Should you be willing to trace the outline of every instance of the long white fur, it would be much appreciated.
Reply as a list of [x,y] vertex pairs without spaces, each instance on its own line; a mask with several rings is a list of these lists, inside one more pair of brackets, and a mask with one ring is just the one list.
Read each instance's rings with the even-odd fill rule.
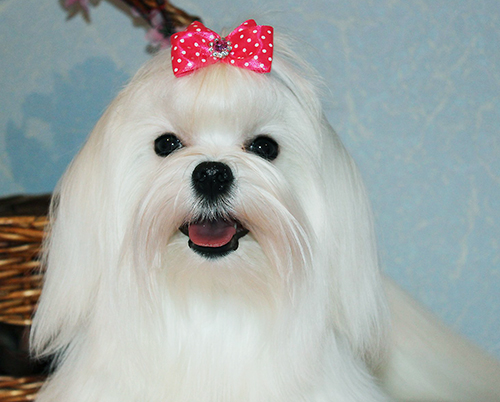
[[[400,365],[385,372],[389,315],[378,265],[370,207],[357,168],[324,117],[310,70],[277,39],[272,74],[262,75],[220,64],[206,68],[186,77],[173,78],[168,50],[149,61],[111,104],[60,182],[53,206],[51,232],[44,261],[47,269],[40,305],[33,324],[32,347],[37,355],[56,354],[57,369],[36,400],[40,402],[139,402],[389,401],[374,373],[398,372]],[[196,164],[208,160],[222,161],[232,168],[237,183],[229,199],[218,211],[238,218],[249,230],[236,251],[223,258],[208,261],[187,247],[187,238],[177,230],[185,220],[211,214],[195,199],[189,180]],[[270,163],[243,150],[244,144],[260,133],[272,136],[280,144],[280,156]],[[186,147],[165,158],[158,157],[153,151],[154,138],[165,132],[175,132]],[[406,389],[392,376],[382,374],[392,393],[404,398]],[[411,398],[429,397],[412,390]],[[430,397],[441,401],[438,392]]]

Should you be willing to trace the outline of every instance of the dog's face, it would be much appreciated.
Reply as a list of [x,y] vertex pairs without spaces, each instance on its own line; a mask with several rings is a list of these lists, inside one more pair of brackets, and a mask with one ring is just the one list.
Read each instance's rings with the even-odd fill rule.
[[119,231],[113,230],[122,246],[121,253],[131,252],[135,268],[158,272],[179,285],[209,284],[249,296],[248,292],[275,295],[287,287],[292,276],[303,275],[315,246],[315,231],[320,230],[323,204],[317,201],[324,198],[317,158],[321,151],[317,132],[313,131],[311,119],[297,97],[284,83],[255,73],[225,65],[212,66],[182,79],[175,78],[163,68],[167,61],[163,60],[154,66],[163,66],[138,77],[119,98],[107,113],[108,129],[96,131],[85,146],[98,154],[105,154],[106,169],[100,179],[103,198],[111,204],[105,208],[119,223]]
[[199,301],[222,297],[251,306],[290,310],[305,323],[309,316],[317,318],[314,324],[332,325],[351,339],[354,348],[364,354],[381,333],[378,324],[382,303],[369,209],[362,185],[352,161],[323,117],[314,86],[283,56],[277,48],[271,74],[259,74],[226,65],[213,65],[181,78],[172,76],[169,52],[161,54],[143,68],[107,110],[61,182],[47,258],[48,273],[35,328],[39,335],[35,340],[40,348],[51,342],[53,350],[64,346],[81,321],[89,317],[98,306],[99,294],[113,293],[130,301],[136,288],[143,289],[145,294],[185,301],[192,297]]

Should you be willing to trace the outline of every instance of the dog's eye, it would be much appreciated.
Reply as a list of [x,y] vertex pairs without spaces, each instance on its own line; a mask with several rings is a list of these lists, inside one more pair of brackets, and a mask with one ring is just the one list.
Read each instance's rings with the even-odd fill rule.
[[279,151],[279,147],[276,141],[269,137],[265,136],[257,136],[246,148],[246,150],[255,154],[269,161],[271,161],[277,158]]
[[156,139],[154,143],[154,147],[156,154],[162,157],[165,157],[169,155],[173,152],[182,147],[183,145],[178,137],[171,133],[165,133],[160,136]]

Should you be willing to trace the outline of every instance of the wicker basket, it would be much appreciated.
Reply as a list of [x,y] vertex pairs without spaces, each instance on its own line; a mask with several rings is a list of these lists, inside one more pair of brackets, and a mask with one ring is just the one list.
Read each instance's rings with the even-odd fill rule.
[[38,391],[43,384],[44,376],[19,377],[0,376],[0,401],[5,402],[17,402],[34,401]]
[[31,320],[41,289],[42,275],[38,258],[44,233],[44,229],[48,222],[46,216],[49,197],[45,195],[34,197],[12,197],[0,201],[0,401],[9,402],[34,401],[37,392],[43,383],[44,376],[32,374],[42,371],[40,365],[30,360],[28,350],[27,342]]

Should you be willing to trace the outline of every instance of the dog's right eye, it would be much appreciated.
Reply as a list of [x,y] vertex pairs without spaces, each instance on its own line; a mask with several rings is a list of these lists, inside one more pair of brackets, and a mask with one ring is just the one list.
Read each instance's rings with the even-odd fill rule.
[[180,148],[182,148],[183,144],[178,137],[171,133],[166,133],[161,135],[155,139],[154,146],[155,152],[158,156],[165,157],[169,155],[173,152]]

